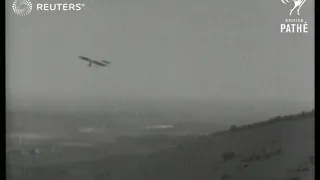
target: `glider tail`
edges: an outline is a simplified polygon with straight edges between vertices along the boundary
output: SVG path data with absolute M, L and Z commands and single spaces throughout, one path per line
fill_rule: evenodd
M 107 64 L 106 65 L 110 63 L 109 61 L 103 60 L 101 60 L 105 63 L 103 64 Z

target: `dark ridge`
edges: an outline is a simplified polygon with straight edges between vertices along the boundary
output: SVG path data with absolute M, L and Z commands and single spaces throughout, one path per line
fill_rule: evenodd
M 225 133 L 233 132 L 237 132 L 251 129 L 252 128 L 261 127 L 267 125 L 276 124 L 274 123 L 284 122 L 284 123 L 289 121 L 302 120 L 305 118 L 312 117 L 314 117 L 315 113 L 315 112 L 314 108 L 313 110 L 307 112 L 303 111 L 299 113 L 290 115 L 281 116 L 277 116 L 273 118 L 266 120 L 249 124 L 244 125 L 240 126 L 232 125 L 231 124 L 230 129 L 226 130 L 222 130 L 220 131 L 214 132 L 208 135 L 204 135 L 198 136 L 194 138 L 190 138 L 187 142 L 182 142 L 179 146 L 178 144 L 178 149 L 180 146 L 180 148 L 189 143 L 199 143 L 198 139 L 199 140 L 201 139 L 205 141 L 212 136 L 221 135 Z
M 234 132 L 237 131 L 244 130 L 256 127 L 273 124 L 280 122 L 292 121 L 297 120 L 301 120 L 301 118 L 303 118 L 314 117 L 315 113 L 315 112 L 314 108 L 312 111 L 307 112 L 303 111 L 299 113 L 291 115 L 279 116 L 266 120 L 249 124 L 236 127 L 238 126 L 234 125 L 231 125 L 230 129 L 212 133 L 211 135 L 214 135 L 232 131 Z

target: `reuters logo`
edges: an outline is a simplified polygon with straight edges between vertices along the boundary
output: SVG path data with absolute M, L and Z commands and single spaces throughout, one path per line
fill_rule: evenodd
M 15 0 L 12 6 L 13 10 L 17 15 L 21 16 L 25 16 L 29 14 L 31 12 L 32 8 L 32 3 L 28 0 Z

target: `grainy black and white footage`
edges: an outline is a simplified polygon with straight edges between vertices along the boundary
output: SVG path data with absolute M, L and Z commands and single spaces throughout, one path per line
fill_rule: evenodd
M 308 20 L 308 34 L 280 34 L 280 25 L 289 15 L 290 7 L 280 1 L 259 0 L 74 0 L 70 1 L 60 0 L 30 0 L 34 5 L 32 12 L 24 17 L 12 13 L 12 1 L 7 0 L 6 35 L 7 40 L 6 75 L 6 130 L 6 164 L 7 180 L 314 180 L 314 26 L 313 22 L 314 0 L 307 0 L 300 11 L 301 17 Z M 35 3 L 72 3 L 85 3 L 80 11 L 57 11 L 47 12 L 35 10 Z

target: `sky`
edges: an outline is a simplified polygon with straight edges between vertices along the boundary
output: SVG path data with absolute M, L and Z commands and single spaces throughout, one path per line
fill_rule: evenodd
M 7 99 L 42 98 L 61 100 L 87 98 L 106 99 L 115 97 L 172 99 L 176 98 L 205 99 L 227 99 L 273 100 L 314 101 L 314 0 L 307 0 L 300 11 L 301 17 L 308 22 L 309 34 L 280 34 L 280 25 L 288 16 L 292 3 L 285 5 L 279 0 L 241 0 L 93 0 L 50 0 L 50 3 L 63 2 L 85 3 L 87 5 L 79 12 L 38 12 L 34 10 L 27 16 L 21 17 L 14 14 L 11 7 L 13 1 L 7 0 L 7 56 L 6 60 L 7 88 Z M 87 68 L 87 63 L 77 58 L 81 55 L 97 60 L 111 60 L 111 65 L 106 68 Z M 49 2 L 44 0 L 31 0 L 32 4 Z

